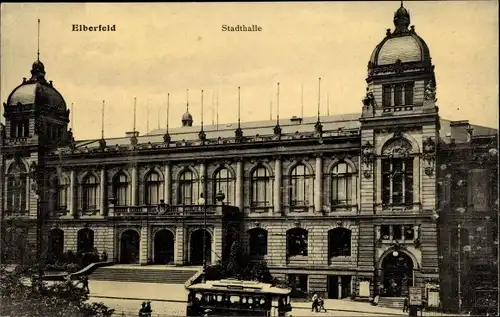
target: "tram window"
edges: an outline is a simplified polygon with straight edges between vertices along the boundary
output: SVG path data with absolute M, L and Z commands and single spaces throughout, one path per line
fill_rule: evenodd
M 223 299 L 222 295 L 218 295 L 217 298 L 217 300 L 219 303 L 222 302 Z
M 202 295 L 201 293 L 196 293 L 195 297 L 197 300 L 201 300 L 203 296 Z
M 239 296 L 231 296 L 230 298 L 230 302 L 233 303 L 238 303 L 239 301 Z

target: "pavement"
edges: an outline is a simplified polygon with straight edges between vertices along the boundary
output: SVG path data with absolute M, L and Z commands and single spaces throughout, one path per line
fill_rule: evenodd
M 101 302 L 111 308 L 116 310 L 115 316 L 136 316 L 142 302 L 145 301 L 151 301 L 152 307 L 154 312 L 153 316 L 185 316 L 186 312 L 186 306 L 187 292 L 183 285 L 174 284 L 144 283 L 89 280 L 90 296 L 90 302 Z M 291 315 L 296 316 L 407 316 L 408 314 L 396 309 L 374 306 L 368 303 L 352 301 L 348 299 L 343 300 L 325 299 L 325 307 L 328 311 L 320 313 L 311 312 L 311 304 L 308 302 L 292 301 L 292 311 Z M 423 316 L 445 316 L 445 314 L 430 312 L 424 312 Z

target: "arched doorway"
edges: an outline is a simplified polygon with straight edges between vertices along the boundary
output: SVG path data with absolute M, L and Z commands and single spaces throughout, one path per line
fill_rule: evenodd
M 53 258 L 51 260 L 55 261 L 60 260 L 64 252 L 64 234 L 63 230 L 56 228 L 49 231 L 48 240 L 48 255 Z
M 139 262 L 140 246 L 140 237 L 138 232 L 130 229 L 123 232 L 121 236 L 120 243 L 120 263 L 127 264 L 135 264 Z
M 210 264 L 211 260 L 211 256 L 212 250 L 211 251 L 212 239 L 211 234 L 207 230 L 199 229 L 191 233 L 190 244 L 190 264 L 195 265 L 203 265 L 203 249 L 204 232 L 205 234 L 205 255 L 206 263 Z
M 383 291 L 384 296 L 393 297 L 402 297 L 408 295 L 409 289 L 413 284 L 413 260 L 406 254 L 399 251 L 394 251 L 394 252 L 387 254 L 382 263 L 383 281 L 384 293 Z
M 154 264 L 171 264 L 174 260 L 174 235 L 171 231 L 166 229 L 163 229 L 158 231 L 155 235 L 154 242 Z

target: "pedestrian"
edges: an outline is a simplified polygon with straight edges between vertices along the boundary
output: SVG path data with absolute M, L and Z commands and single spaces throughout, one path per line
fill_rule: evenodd
M 324 306 L 324 300 L 320 295 L 318 298 L 318 308 L 319 312 L 327 312 L 326 308 Z
M 146 313 L 145 316 L 147 317 L 151 317 L 152 313 L 151 303 L 149 300 L 146 305 L 145 312 Z
M 315 293 L 314 292 L 312 299 L 312 310 L 310 311 L 314 311 L 318 312 L 318 295 Z
M 139 311 L 138 317 L 139 315 L 139 317 L 143 317 L 147 316 L 145 314 L 146 306 L 146 302 L 142 302 L 141 307 Z
M 404 299 L 403 308 L 403 312 L 408 312 L 409 299 L 407 295 Z
M 81 282 L 84 290 L 88 293 L 90 293 L 89 286 L 88 278 L 85 274 L 81 279 Z

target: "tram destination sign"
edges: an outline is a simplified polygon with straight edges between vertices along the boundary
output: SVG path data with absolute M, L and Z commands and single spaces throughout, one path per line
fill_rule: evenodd
M 422 306 L 422 288 L 420 287 L 410 287 L 409 290 L 409 306 Z

